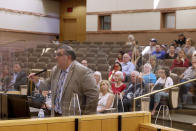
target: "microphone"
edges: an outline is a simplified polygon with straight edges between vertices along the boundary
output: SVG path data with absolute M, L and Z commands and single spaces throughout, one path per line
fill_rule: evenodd
M 36 76 L 42 73 L 47 71 L 47 69 L 43 69 L 43 70 L 34 74 L 34 76 Z

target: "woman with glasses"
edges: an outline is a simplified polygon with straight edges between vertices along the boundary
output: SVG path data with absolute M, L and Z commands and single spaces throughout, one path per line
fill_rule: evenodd
M 120 63 L 119 62 L 115 62 L 115 63 L 112 69 L 109 73 L 108 81 L 109 80 L 111 82 L 115 82 L 114 77 L 115 72 L 120 71 L 122 71 L 122 67 Z M 124 72 L 123 75 L 125 79 L 126 74 Z M 124 79 L 123 80 L 124 82 Z
M 98 113 L 102 113 L 107 109 L 111 108 L 113 106 L 114 96 L 111 92 L 110 87 L 111 89 L 109 81 L 105 80 L 102 80 L 100 83 L 100 94 L 98 103 L 97 110 Z
M 173 81 L 171 77 L 170 78 L 170 73 L 168 69 L 164 68 L 160 69 L 158 71 L 159 78 L 156 82 L 154 88 L 153 86 L 152 91 L 157 90 L 164 89 L 162 88 L 167 88 L 171 86 L 173 86 Z M 156 93 L 154 96 L 153 102 L 151 101 L 154 105 L 153 109 L 152 110 L 152 115 L 154 115 L 157 107 L 159 104 L 162 97 L 167 97 L 167 98 L 169 97 L 169 93 L 167 91 L 163 91 L 163 92 Z

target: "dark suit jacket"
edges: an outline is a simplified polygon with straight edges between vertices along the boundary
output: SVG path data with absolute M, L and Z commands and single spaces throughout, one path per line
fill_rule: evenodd
M 70 106 L 70 102 L 72 98 L 74 93 L 78 94 L 80 106 L 83 115 L 84 114 L 91 114 L 96 113 L 96 111 L 98 100 L 98 95 L 99 95 L 95 80 L 93 77 L 93 73 L 91 70 L 77 62 L 78 61 L 73 61 L 73 62 L 67 75 L 66 81 L 64 85 L 61 101 L 60 106 L 61 104 L 62 115 L 74 115 L 69 111 L 74 111 L 73 106 Z M 61 70 L 56 66 L 51 70 L 51 75 L 49 79 L 44 81 L 40 81 L 40 83 L 39 88 L 43 90 L 43 89 L 47 89 L 52 91 L 52 104 L 51 115 L 54 116 L 54 107 L 55 107 L 54 103 L 56 96 L 57 85 Z M 78 110 L 78 109 L 79 108 L 75 109 Z
M 22 72 L 19 72 L 16 78 L 16 80 L 14 84 L 14 89 L 16 90 L 20 90 L 20 85 L 26 85 L 27 83 L 27 76 L 25 72 L 24 71 L 20 71 Z

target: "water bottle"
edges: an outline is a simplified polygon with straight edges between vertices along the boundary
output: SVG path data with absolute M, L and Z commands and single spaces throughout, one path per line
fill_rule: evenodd
M 42 109 L 41 108 L 38 114 L 38 118 L 44 118 L 44 110 Z

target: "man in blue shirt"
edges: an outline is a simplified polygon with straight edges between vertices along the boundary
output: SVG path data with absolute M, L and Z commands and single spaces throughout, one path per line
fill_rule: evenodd
M 152 55 L 155 55 L 157 59 L 164 59 L 165 57 L 165 53 L 166 55 L 165 51 L 163 51 L 161 50 L 161 46 L 160 45 L 156 45 L 156 50 L 152 52 Z
M 122 73 L 123 71 L 126 75 L 126 78 L 130 76 L 131 72 L 135 70 L 135 66 L 131 61 L 130 63 L 130 58 L 129 54 L 125 53 L 123 56 L 122 70 Z

